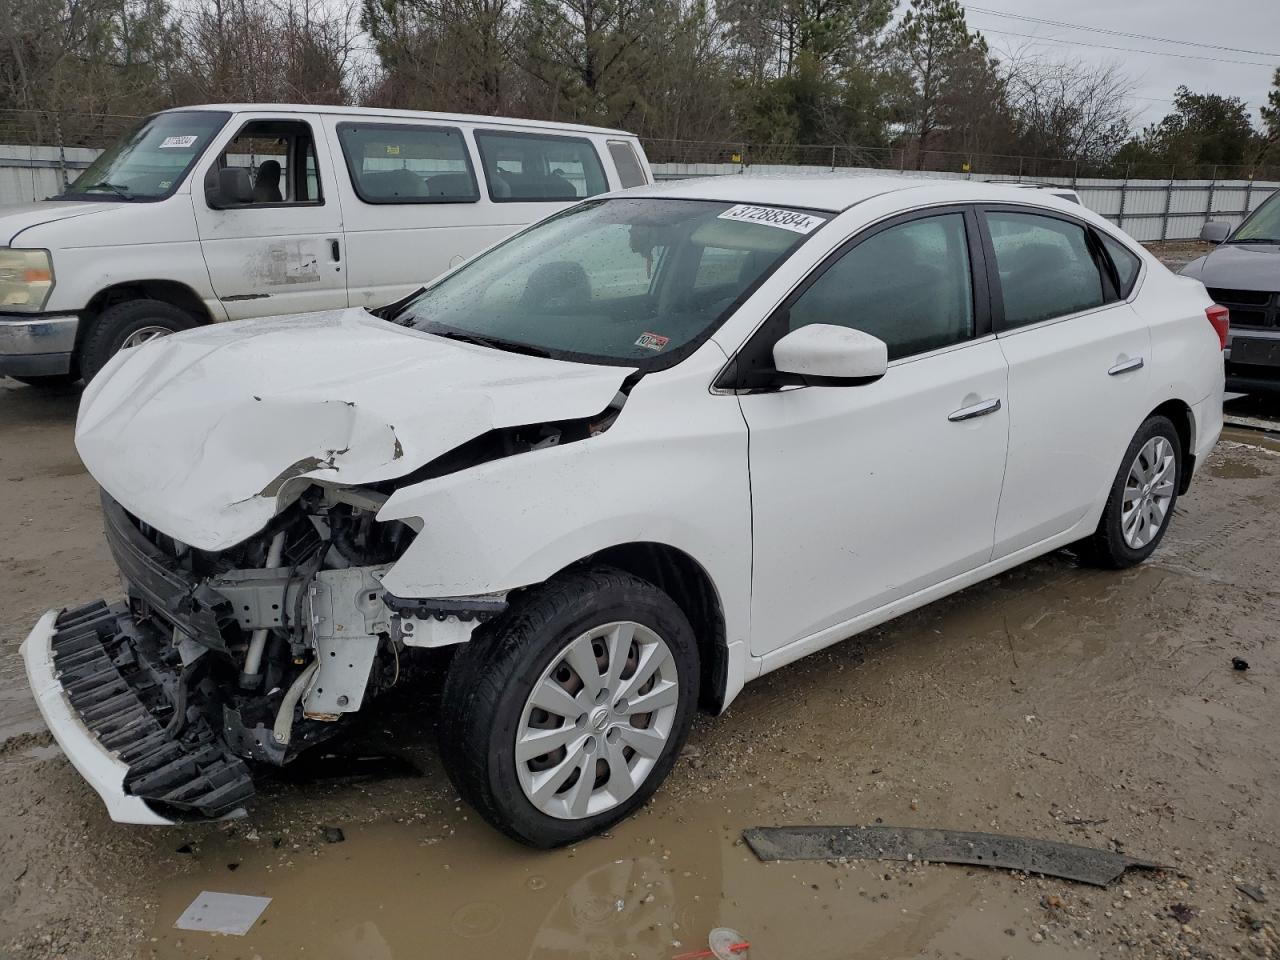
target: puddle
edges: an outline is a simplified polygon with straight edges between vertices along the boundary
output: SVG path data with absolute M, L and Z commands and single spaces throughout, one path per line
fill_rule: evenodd
M 927 950 L 945 948 L 947 956 L 983 958 L 1007 955 L 1014 940 L 1004 931 L 1015 923 L 1025 931 L 1023 898 L 992 894 L 991 879 L 1016 888 L 1013 878 L 960 868 L 879 864 L 759 863 L 727 825 L 724 807 L 703 806 L 623 824 L 614 835 L 564 850 L 541 852 L 521 848 L 470 817 L 450 836 L 435 841 L 423 828 L 388 824 L 346 829 L 346 842 L 298 850 L 251 847 L 219 836 L 200 845 L 198 869 L 168 885 L 161 897 L 152 947 L 155 957 L 323 957 L 335 960 L 392 960 L 396 958 L 665 958 L 705 947 L 714 927 L 733 926 L 751 942 L 751 958 L 915 957 Z M 172 929 L 175 917 L 205 888 L 273 898 L 261 921 L 243 938 L 217 937 Z M 1056 945 L 1045 943 L 1035 956 L 1058 957 Z

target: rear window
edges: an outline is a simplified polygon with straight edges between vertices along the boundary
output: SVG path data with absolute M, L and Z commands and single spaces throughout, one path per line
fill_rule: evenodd
M 623 188 L 627 188 L 644 185 L 648 182 L 644 171 L 631 144 L 625 141 L 608 141 L 608 148 L 618 174 L 620 183 Z
M 474 202 L 479 200 L 479 191 L 461 130 L 454 128 L 410 125 L 341 123 L 336 129 L 355 192 L 363 202 L 377 204 Z
M 1120 300 L 1127 299 L 1134 287 L 1140 270 L 1141 261 L 1135 254 L 1118 241 L 1106 234 L 1098 231 L 1103 244 L 1116 270 Z
M 607 192 L 608 186 L 598 154 L 590 141 L 585 139 L 534 134 L 519 134 L 477 130 L 475 134 L 491 197 L 496 202 L 571 201 Z

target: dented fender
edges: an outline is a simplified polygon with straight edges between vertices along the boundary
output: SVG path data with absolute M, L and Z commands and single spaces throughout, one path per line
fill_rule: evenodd
M 398 489 L 379 510 L 378 520 L 422 520 L 422 530 L 382 580 L 386 588 L 400 597 L 447 597 L 496 593 L 540 583 L 566 567 L 607 548 L 630 543 L 659 543 L 685 552 L 706 570 L 718 595 L 730 644 L 748 637 L 751 555 L 746 429 L 736 398 L 728 395 L 706 404 L 708 370 L 725 358 L 713 343 L 672 370 L 647 376 L 635 386 L 616 422 L 605 432 L 587 440 L 525 452 Z

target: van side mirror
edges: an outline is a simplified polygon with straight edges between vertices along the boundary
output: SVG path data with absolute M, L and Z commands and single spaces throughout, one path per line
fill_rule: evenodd
M 1232 230 L 1231 224 L 1221 221 L 1208 221 L 1202 228 L 1199 235 L 1200 240 L 1216 245 L 1223 243 L 1228 237 Z
M 790 375 L 805 385 L 844 386 L 865 384 L 884 376 L 887 370 L 887 344 L 869 333 L 842 326 L 816 323 L 798 328 L 779 339 L 773 349 L 774 366 L 778 372 Z
M 223 209 L 252 203 L 253 197 L 253 186 L 248 170 L 241 167 L 213 167 L 206 173 L 204 186 L 207 205 L 213 209 Z

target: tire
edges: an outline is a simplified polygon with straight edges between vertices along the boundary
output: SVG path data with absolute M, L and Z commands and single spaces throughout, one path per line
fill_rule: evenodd
M 117 304 L 105 310 L 92 321 L 81 345 L 80 364 L 86 382 L 90 381 L 123 346 L 133 336 L 154 327 L 158 336 L 190 329 L 198 325 L 198 319 L 180 308 L 161 301 L 145 299 L 137 299 Z
M 1128 446 L 1095 533 L 1076 546 L 1081 559 L 1091 565 L 1112 569 L 1124 569 L 1146 560 L 1160 543 L 1171 522 L 1181 483 L 1182 461 L 1181 441 L 1172 422 L 1164 416 L 1152 416 L 1143 423 Z M 1140 492 L 1137 518 L 1125 511 L 1133 490 Z M 1147 471 L 1147 463 L 1153 452 L 1158 457 L 1152 472 Z M 1137 528 L 1126 537 L 1126 521 L 1133 522 Z M 1148 476 L 1157 478 L 1148 488 L 1154 496 L 1146 496 Z M 1136 481 L 1127 497 L 1126 490 L 1132 473 Z M 1158 525 L 1151 520 L 1158 515 Z
M 615 568 L 600 567 L 568 572 L 516 597 L 507 613 L 478 629 L 472 640 L 458 650 L 444 683 L 439 730 L 440 750 L 445 769 L 457 790 L 488 822 L 516 840 L 542 849 L 578 842 L 619 822 L 644 803 L 668 775 L 688 734 L 698 699 L 699 659 L 694 631 L 678 606 L 656 586 Z M 564 742 L 547 753 L 517 758 L 517 738 L 540 735 L 542 729 Z M 618 682 L 609 687 L 607 672 L 612 644 L 626 639 L 627 622 L 633 632 Z M 558 704 L 569 712 L 582 710 L 576 722 L 533 705 L 534 688 Z M 661 659 L 653 679 L 626 691 L 628 681 L 643 677 L 637 660 L 654 655 Z M 647 713 L 626 717 L 628 691 L 633 702 L 647 695 L 646 706 L 675 699 Z M 577 641 L 577 663 L 603 673 L 587 683 L 565 657 Z M 539 778 L 548 789 L 538 805 L 531 799 Z M 588 686 L 597 682 L 610 692 L 593 701 Z M 577 789 L 591 769 L 591 788 Z M 623 712 L 608 702 L 622 694 Z M 608 628 L 622 623 L 621 635 Z M 630 744 L 643 743 L 644 755 Z M 610 631 L 593 640 L 596 631 Z
M 45 389 L 54 389 L 68 387 L 76 383 L 81 378 L 78 373 L 32 376 L 11 375 L 13 379 L 30 386 Z

